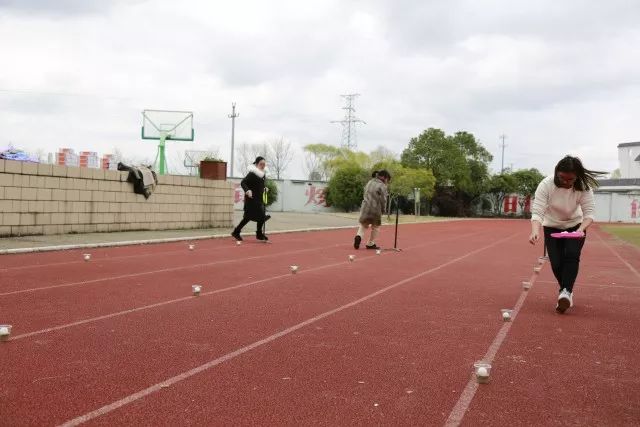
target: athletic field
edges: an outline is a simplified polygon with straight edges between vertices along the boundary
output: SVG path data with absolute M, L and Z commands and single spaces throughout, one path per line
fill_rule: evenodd
M 231 239 L 200 240 L 191 251 L 187 242 L 0 256 L 0 322 L 13 325 L 10 341 L 0 343 L 0 426 L 96 425 L 273 425 L 611 425 L 640 425 L 640 249 L 611 236 L 595 226 L 590 229 L 575 290 L 575 307 L 562 316 L 554 311 L 557 288 L 547 261 L 542 263 L 540 273 L 533 272 L 543 247 L 528 245 L 529 221 L 474 220 L 400 225 L 399 252 L 352 249 L 353 230 L 342 230 L 272 235 L 272 244 L 236 243 Z M 472 367 L 479 359 L 492 364 L 489 384 L 478 384 Z M 393 227 L 382 227 L 380 245 L 393 245 Z M 511 322 L 502 321 L 501 309 L 513 309 Z M 203 286 L 200 296 L 191 295 L 194 283 Z M 530 291 L 523 290 L 522 281 L 533 282 Z M 300 266 L 297 274 L 290 273 L 290 265 Z

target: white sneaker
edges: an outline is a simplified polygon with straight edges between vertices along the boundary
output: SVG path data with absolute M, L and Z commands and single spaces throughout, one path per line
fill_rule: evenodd
M 572 294 L 565 289 L 563 289 L 560 293 L 558 299 L 557 305 L 556 307 L 556 311 L 560 313 L 564 313 L 569 307 L 573 306 L 572 298 Z
M 570 295 L 570 307 L 573 307 L 574 306 L 573 297 L 573 292 L 571 292 Z

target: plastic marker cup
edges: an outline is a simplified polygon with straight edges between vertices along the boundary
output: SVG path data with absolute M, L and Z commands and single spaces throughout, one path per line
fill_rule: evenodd
M 89 262 L 91 258 L 91 254 L 83 254 L 84 261 L 88 262 L 88 260 Z
M 298 271 L 299 267 L 296 265 L 292 265 L 291 267 L 290 265 L 290 270 L 292 274 L 296 274 Z
M 188 249 L 192 251 L 194 250 L 195 246 L 194 244 L 189 244 Z
M 510 322 L 512 319 L 512 310 L 510 309 L 501 309 L 502 317 L 503 321 L 508 322 Z
M 192 292 L 194 296 L 196 296 L 200 295 L 202 287 L 201 285 L 192 285 Z
M 538 265 L 543 265 L 545 261 L 545 257 L 543 256 L 544 257 L 539 257 L 538 260 Z
M 524 290 L 527 291 L 531 288 L 531 282 L 529 281 L 523 281 L 522 284 Z
M 0 325 L 0 341 L 8 341 L 11 333 L 12 325 Z
M 534 271 L 536 274 L 540 273 L 541 269 L 541 267 L 540 266 L 536 266 L 534 267 Z
M 376 254 L 379 255 L 381 254 L 381 250 L 379 248 L 377 251 L 376 249 Z
M 349 261 L 352 262 L 355 260 L 355 255 L 349 255 Z
M 240 241 L 236 241 L 236 245 L 238 245 L 238 246 L 242 244 L 242 242 Z
M 474 373 L 476 377 L 478 383 L 485 384 L 489 382 L 489 380 L 491 369 L 491 364 L 487 363 L 483 361 L 479 361 L 474 363 Z

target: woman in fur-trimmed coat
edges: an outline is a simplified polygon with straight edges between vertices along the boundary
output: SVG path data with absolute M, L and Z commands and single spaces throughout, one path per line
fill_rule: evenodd
M 370 239 L 366 245 L 366 249 L 379 249 L 375 242 L 381 223 L 382 216 L 386 207 L 386 203 L 388 195 L 387 186 L 391 179 L 389 172 L 385 170 L 374 171 L 372 178 L 366 185 L 364 191 L 364 195 L 360 213 L 359 222 L 360 224 L 356 235 L 354 239 L 354 248 L 358 250 L 366 230 L 370 225 L 371 229 Z
M 264 223 L 271 217 L 266 215 L 265 198 L 266 189 L 265 184 L 266 178 L 265 169 L 266 163 L 264 157 L 258 156 L 247 174 L 240 184 L 245 193 L 244 204 L 244 215 L 241 221 L 231 234 L 237 241 L 242 241 L 241 232 L 243 227 L 251 221 L 257 222 L 256 239 L 263 241 L 268 241 L 268 237 L 263 233 Z

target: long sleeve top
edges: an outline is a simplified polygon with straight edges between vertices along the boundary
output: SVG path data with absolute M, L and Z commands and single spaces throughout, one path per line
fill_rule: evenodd
M 569 189 L 557 187 L 554 182 L 554 176 L 548 176 L 540 182 L 536 191 L 532 209 L 532 221 L 539 221 L 543 226 L 561 229 L 567 229 L 575 226 L 579 224 L 587 218 L 594 219 L 595 204 L 593 190 L 583 191 L 578 191 L 573 188 Z

